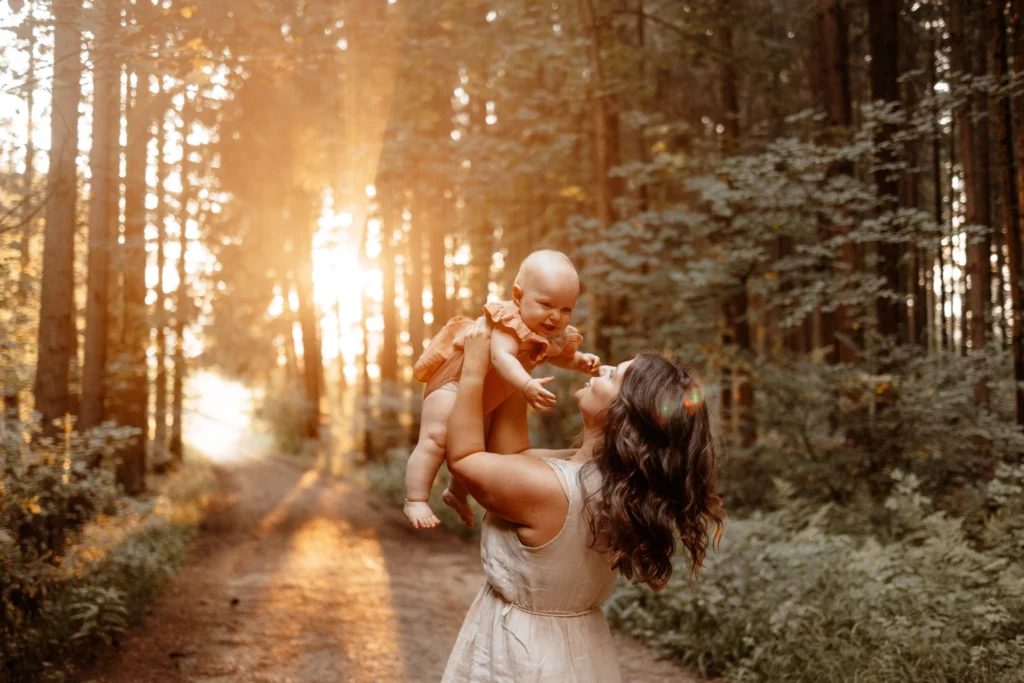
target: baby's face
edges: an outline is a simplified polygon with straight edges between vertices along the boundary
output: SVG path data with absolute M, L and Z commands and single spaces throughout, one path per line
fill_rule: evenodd
M 569 324 L 579 293 L 579 283 L 577 277 L 559 273 L 536 273 L 523 283 L 521 288 L 517 285 L 514 289 L 520 308 L 520 315 L 527 326 L 533 331 L 547 338 L 555 337 L 562 333 Z

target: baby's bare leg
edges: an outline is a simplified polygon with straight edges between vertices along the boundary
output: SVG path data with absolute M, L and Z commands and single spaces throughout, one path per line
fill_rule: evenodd
M 421 416 L 421 424 L 418 442 L 408 460 L 405 479 L 406 499 L 403 510 L 412 525 L 417 528 L 431 528 L 437 526 L 440 522 L 428 504 L 431 487 L 439 469 L 445 458 L 445 451 L 447 424 L 457 395 L 456 391 L 443 387 L 431 393 L 424 399 Z

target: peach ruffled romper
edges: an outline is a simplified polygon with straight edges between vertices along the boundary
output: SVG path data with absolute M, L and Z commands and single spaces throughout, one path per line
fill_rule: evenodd
M 570 326 L 556 338 L 546 338 L 530 330 L 520 317 L 519 308 L 512 300 L 485 304 L 484 313 L 495 326 L 502 328 L 520 340 L 520 351 L 516 356 L 528 373 L 548 358 L 561 357 L 572 359 L 583 339 L 577 329 Z M 475 321 L 469 318 L 460 316 L 450 320 L 440 332 L 433 337 L 429 346 L 414 366 L 414 376 L 416 380 L 426 383 L 423 394 L 424 398 L 447 384 L 459 382 L 463 364 L 464 337 Z M 492 368 L 486 376 L 484 386 L 484 414 L 489 414 L 516 391 Z

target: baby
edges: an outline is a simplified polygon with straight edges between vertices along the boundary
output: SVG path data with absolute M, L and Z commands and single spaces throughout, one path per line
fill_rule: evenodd
M 492 367 L 484 382 L 484 414 L 489 415 L 514 393 L 524 394 L 527 402 L 538 410 L 549 412 L 557 397 L 544 388 L 554 377 L 532 378 L 530 372 L 544 361 L 563 368 L 596 375 L 601 363 L 597 356 L 577 351 L 582 339 L 578 331 L 568 324 L 579 294 L 580 282 L 575 268 L 566 255 L 556 251 L 542 250 L 530 254 L 523 262 L 513 286 L 513 300 L 488 304 L 483 309 L 492 324 L 491 353 Z M 414 378 L 425 383 L 419 440 L 407 463 L 404 513 L 415 528 L 432 528 L 440 522 L 427 503 L 431 486 L 444 459 L 448 419 L 455 402 L 463 363 L 464 335 L 475 321 L 464 317 L 455 317 L 434 338 L 414 367 Z M 444 502 L 455 510 L 468 525 L 473 525 L 473 516 L 465 493 L 453 480 L 443 495 Z

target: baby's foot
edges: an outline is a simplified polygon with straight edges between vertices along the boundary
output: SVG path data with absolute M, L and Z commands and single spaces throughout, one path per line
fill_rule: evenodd
M 440 520 L 436 516 L 426 502 L 405 500 L 402 510 L 414 528 L 424 529 L 436 527 L 440 524 Z
M 450 489 L 446 489 L 443 494 L 443 502 L 456 511 L 467 526 L 472 527 L 475 521 L 472 509 L 469 506 L 467 498 L 459 498 L 452 493 Z

